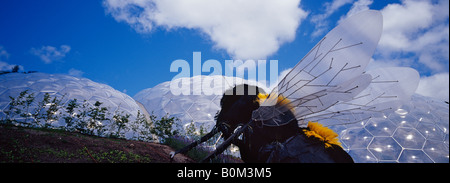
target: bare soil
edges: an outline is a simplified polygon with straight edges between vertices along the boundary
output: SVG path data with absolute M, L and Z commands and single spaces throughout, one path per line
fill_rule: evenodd
M 0 162 L 5 163 L 24 163 L 28 162 L 33 163 L 170 163 L 169 153 L 174 150 L 168 146 L 160 144 L 147 142 L 108 138 L 93 136 L 72 132 L 44 129 L 35 129 L 0 125 Z M 181 154 L 175 156 L 174 163 L 191 163 L 195 161 Z

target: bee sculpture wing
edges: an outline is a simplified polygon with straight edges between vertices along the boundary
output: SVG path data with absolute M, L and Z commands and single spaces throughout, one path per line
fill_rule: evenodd
M 343 21 L 316 44 L 307 54 L 278 84 L 271 92 L 267 98 L 261 103 L 259 108 L 253 112 L 252 119 L 262 121 L 270 121 L 262 124 L 269 126 L 278 126 L 290 121 L 268 120 L 281 115 L 288 110 L 294 111 L 294 116 L 299 119 L 303 119 L 306 116 L 318 113 L 324 111 L 334 105 L 351 100 L 355 97 L 369 85 L 372 80 L 372 75 L 363 73 L 376 48 L 380 38 L 382 30 L 383 19 L 380 11 L 368 10 L 348 18 Z M 300 121 L 300 126 L 307 122 Z
M 374 115 L 378 115 L 389 110 L 395 110 L 411 98 L 418 86 L 420 77 L 418 72 L 412 68 L 402 67 L 389 67 L 387 68 L 381 68 L 365 72 L 372 76 L 372 80 L 367 88 L 347 102 L 341 102 L 319 113 L 312 114 L 308 116 L 303 117 L 303 121 L 320 121 L 323 125 L 328 126 L 348 124 L 364 121 L 370 118 Z

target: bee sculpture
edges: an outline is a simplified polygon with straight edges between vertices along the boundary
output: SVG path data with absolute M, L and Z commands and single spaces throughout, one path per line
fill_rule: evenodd
M 376 48 L 382 32 L 382 16 L 380 12 L 372 10 L 368 10 L 349 17 L 332 30 L 313 47 L 300 62 L 296 64 L 269 94 L 258 87 L 244 84 L 238 85 L 224 93 L 220 103 L 222 109 L 216 116 L 216 124 L 211 131 L 200 139 L 177 151 L 170 154 L 171 158 L 180 153 L 184 153 L 218 133 L 222 133 L 225 141 L 201 162 L 207 162 L 222 152 L 232 144 L 238 146 L 243 162 L 282 162 L 305 163 L 353 163 L 353 160 L 341 146 L 337 134 L 328 127 L 335 125 L 342 125 L 355 123 L 388 110 L 394 110 L 411 97 L 418 85 L 419 75 L 413 68 L 382 68 L 370 71 L 365 71 L 366 67 Z

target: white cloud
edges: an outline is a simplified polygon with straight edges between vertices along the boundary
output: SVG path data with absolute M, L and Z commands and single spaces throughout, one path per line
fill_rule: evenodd
M 420 80 L 418 88 L 416 91 L 416 93 L 426 96 L 435 98 L 446 101 L 449 101 L 449 74 L 448 72 L 446 73 L 441 73 L 437 74 L 427 77 L 422 77 Z
M 366 69 L 367 71 L 372 70 L 379 68 L 392 67 L 398 67 L 401 65 L 398 63 L 404 62 L 401 60 L 376 60 L 372 58 L 371 59 L 371 60 L 367 66 Z
M 293 69 L 291 68 L 287 68 L 289 69 L 284 69 L 284 70 L 280 72 L 279 77 L 278 75 L 279 80 L 281 80 Z
M 3 46 L 0 45 L 0 71 L 11 71 L 13 67 L 17 65 L 19 66 L 19 70 L 24 70 L 23 66 L 22 65 L 14 64 L 10 64 L 7 62 L 5 61 L 9 59 L 10 55 L 3 47 Z
M 320 14 L 313 15 L 310 20 L 311 22 L 315 24 L 315 29 L 313 33 L 310 35 L 313 37 L 317 37 L 323 35 L 329 28 L 329 21 L 327 21 L 328 18 L 339 9 L 343 6 L 349 4 L 353 2 L 353 0 L 333 0 L 332 2 L 328 3 L 324 3 L 324 13 Z
M 0 60 L 0 71 L 11 71 L 11 69 L 16 65 L 12 65 L 6 62 Z
M 379 55 L 383 60 L 401 57 L 411 59 L 418 69 L 423 72 L 437 73 L 442 72 L 448 72 L 449 48 L 449 25 L 448 21 L 449 15 L 449 7 L 448 0 L 442 0 L 434 4 L 430 1 L 406 0 L 398 4 L 390 4 L 381 10 L 384 18 L 384 22 L 383 33 L 377 50 Z M 413 66 L 411 65 L 403 65 L 406 66 Z
M 51 63 L 56 60 L 60 60 L 65 57 L 67 53 L 71 50 L 71 47 L 67 45 L 61 45 L 59 49 L 55 47 L 51 46 L 43 46 L 40 48 L 31 48 L 31 53 L 37 56 L 43 61 L 47 64 Z
M 353 2 L 353 0 L 334 0 L 330 3 L 325 3 L 326 10 L 326 14 L 331 14 L 333 13 L 340 8 L 345 5 Z
M 294 40 L 296 31 L 301 22 L 308 14 L 299 7 L 301 0 L 284 0 L 280 1 L 264 0 L 193 0 L 189 1 L 181 0 L 104 0 L 104 5 L 107 13 L 111 14 L 117 21 L 129 23 L 137 32 L 144 33 L 151 33 L 156 27 L 160 27 L 170 30 L 178 28 L 183 28 L 199 30 L 213 42 L 215 48 L 223 49 L 235 59 L 264 59 L 268 56 L 276 52 L 283 43 L 289 42 Z
M 370 9 L 369 7 L 373 2 L 373 0 L 359 0 L 354 3 L 353 4 L 351 8 L 347 13 L 346 15 L 340 18 L 339 22 L 353 15 L 358 13 L 359 12 Z
M 397 50 L 402 49 L 407 49 L 411 46 L 410 41 L 410 37 L 413 33 L 430 26 L 432 22 L 432 12 L 433 6 L 429 2 L 419 1 L 404 1 L 403 4 L 391 4 L 387 6 L 382 10 L 381 10 L 384 17 L 383 37 L 380 42 L 380 45 L 384 46 L 384 47 Z

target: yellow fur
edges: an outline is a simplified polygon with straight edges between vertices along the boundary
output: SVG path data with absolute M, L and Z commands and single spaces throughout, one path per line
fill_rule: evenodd
M 317 122 L 309 122 L 308 125 L 309 130 L 307 129 L 305 129 L 303 130 L 306 136 L 308 137 L 312 136 L 317 138 L 324 142 L 325 142 L 325 147 L 327 148 L 332 147 L 332 144 L 337 145 L 342 147 L 340 143 L 338 138 L 338 134 L 336 133 L 332 130 L 328 128 L 323 126 Z
M 279 95 L 277 101 L 277 105 L 281 106 L 285 106 L 293 112 L 294 112 L 294 108 L 290 103 L 291 101 L 285 97 L 281 95 Z M 269 95 L 270 94 L 259 93 L 257 97 L 257 101 L 260 105 L 261 104 L 266 100 Z

